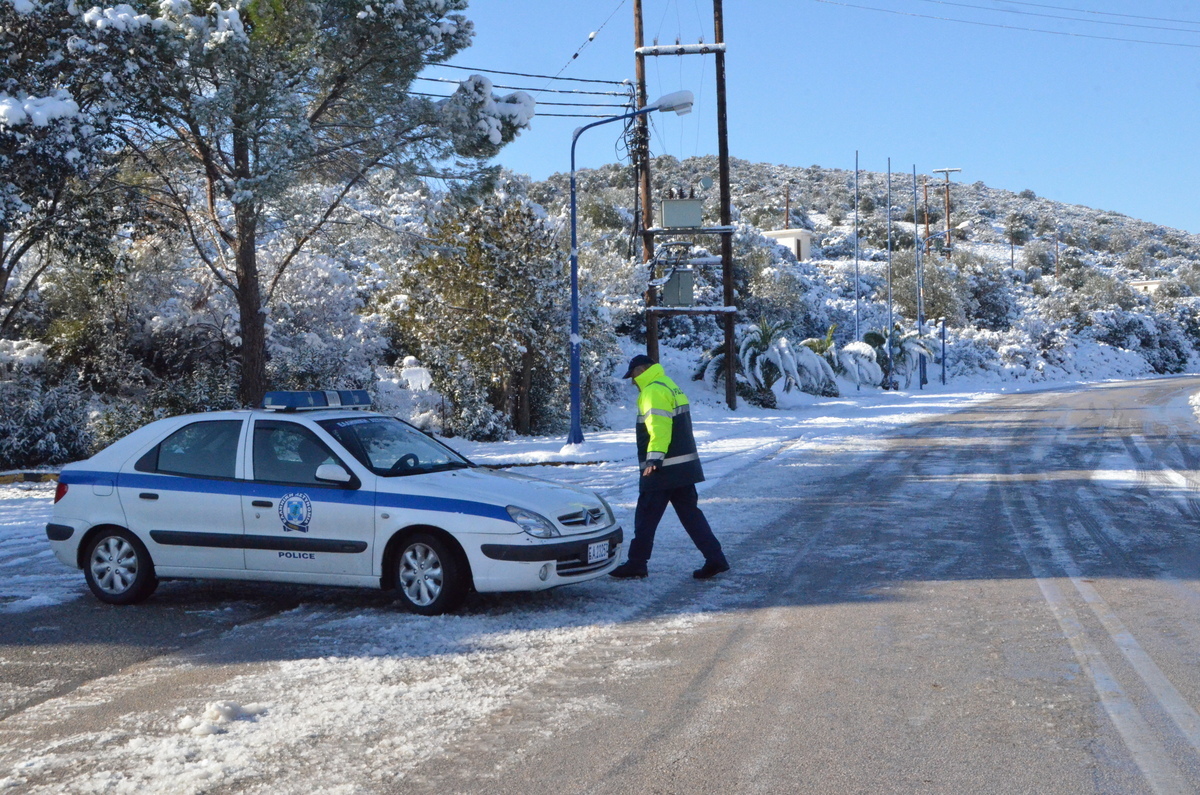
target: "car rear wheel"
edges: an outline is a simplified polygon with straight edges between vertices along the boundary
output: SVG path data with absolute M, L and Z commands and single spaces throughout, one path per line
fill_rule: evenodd
M 89 541 L 84 560 L 84 574 L 89 587 L 95 596 L 104 602 L 117 605 L 135 604 L 144 600 L 158 587 L 152 561 L 144 545 L 130 532 L 116 528 L 100 532 Z
M 437 615 L 452 611 L 462 603 L 468 589 L 467 574 L 454 550 L 445 542 L 433 535 L 425 533 L 416 533 L 402 540 L 397 558 L 396 585 L 400 600 L 409 611 L 424 615 Z

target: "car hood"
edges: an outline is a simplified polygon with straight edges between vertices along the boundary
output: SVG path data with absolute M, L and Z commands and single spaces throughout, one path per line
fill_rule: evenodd
M 590 490 L 511 472 L 482 467 L 426 474 L 379 479 L 377 490 L 405 494 L 418 494 L 467 500 L 503 506 L 515 506 L 541 514 L 554 523 L 563 535 L 593 532 L 611 524 L 600 498 Z M 572 517 L 590 509 L 594 515 L 599 508 L 601 519 L 574 523 Z

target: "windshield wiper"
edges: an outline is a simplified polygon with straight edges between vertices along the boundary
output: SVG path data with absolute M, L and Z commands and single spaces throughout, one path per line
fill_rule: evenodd
M 456 461 L 451 461 L 440 464 L 435 464 L 424 466 L 420 466 L 398 470 L 387 470 L 376 472 L 382 476 L 387 477 L 410 476 L 458 469 L 473 468 L 475 465 L 469 463 Z

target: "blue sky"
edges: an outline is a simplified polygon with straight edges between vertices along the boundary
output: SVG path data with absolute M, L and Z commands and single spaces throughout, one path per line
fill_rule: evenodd
M 1063 36 L 884 13 L 814 0 L 725 0 L 731 155 L 749 160 L 792 165 L 852 168 L 857 148 L 863 169 L 884 171 L 889 155 L 897 172 L 961 166 L 960 179 L 1114 211 L 1200 233 L 1200 167 L 1196 145 L 1200 124 L 1200 3 L 1195 0 L 1043 0 L 1020 3 L 991 0 L 844 0 L 848 4 L 999 25 L 1192 45 L 1184 47 Z M 474 68 L 557 75 L 620 80 L 633 77 L 632 0 L 473 0 L 467 14 L 476 24 L 475 45 L 451 62 Z M 712 55 L 649 59 L 650 96 L 687 87 L 698 96 L 694 113 L 683 117 L 655 113 L 653 152 L 682 157 L 716 152 Z M 568 169 L 571 132 L 587 119 L 541 117 L 498 158 L 507 168 L 539 178 Z M 647 40 L 712 41 L 712 0 L 643 0 Z M 586 132 L 577 158 L 581 168 L 614 162 L 618 123 Z M 555 87 L 609 90 L 617 87 L 494 76 L 496 82 L 523 88 Z M 539 101 L 620 101 L 609 97 L 539 93 Z M 617 113 L 621 110 L 539 106 L 539 111 Z M 461 78 L 466 72 L 431 67 L 425 74 Z M 598 35 L 572 59 L 593 30 Z

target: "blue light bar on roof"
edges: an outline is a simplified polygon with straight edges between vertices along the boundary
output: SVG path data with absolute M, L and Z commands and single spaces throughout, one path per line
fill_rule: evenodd
M 367 390 L 326 390 L 322 391 L 279 391 L 269 392 L 264 395 L 262 407 L 268 409 L 286 411 L 311 410 L 330 408 L 370 408 L 371 402 Z

